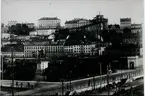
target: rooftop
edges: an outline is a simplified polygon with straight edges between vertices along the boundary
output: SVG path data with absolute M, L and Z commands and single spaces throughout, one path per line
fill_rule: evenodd
M 64 41 L 55 42 L 43 41 L 42 42 L 38 41 L 39 42 L 28 42 L 24 43 L 24 45 L 29 46 L 45 46 L 50 45 L 52 46 L 55 45 L 53 46 L 57 45 L 55 46 L 59 45 L 63 45 Z
M 76 23 L 80 21 L 81 20 L 86 20 L 87 22 L 87 19 L 79 18 L 75 18 L 72 20 L 67 21 L 64 23 Z
M 38 20 L 61 20 L 56 17 L 43 17 Z
M 120 18 L 120 21 L 131 21 L 131 18 Z
M 9 44 L 7 45 L 6 45 L 3 47 L 1 49 L 2 52 L 11 52 L 11 48 L 13 47 L 14 52 L 23 52 L 24 50 L 24 46 L 21 44 Z
M 41 42 L 40 41 L 36 42 L 27 42 L 23 44 L 28 46 L 31 45 L 29 46 L 36 45 L 40 45 L 45 46 L 46 45 L 50 45 L 50 42 L 46 41 L 47 42 L 43 41 Z

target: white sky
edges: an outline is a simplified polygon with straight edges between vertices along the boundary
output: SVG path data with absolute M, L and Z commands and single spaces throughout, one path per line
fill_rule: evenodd
M 42 17 L 55 17 L 57 16 L 60 20 L 61 18 L 61 24 L 64 25 L 64 23 L 66 20 L 70 20 L 74 18 L 82 18 L 91 19 L 96 16 L 99 12 L 105 17 L 109 19 L 109 23 L 115 24 L 115 23 L 119 24 L 120 18 L 123 17 L 131 17 L 132 19 L 132 23 L 143 23 L 143 10 L 143 0 L 1 0 L 1 17 L 2 15 L 1 19 L 2 23 L 8 24 L 6 23 L 11 20 L 16 20 L 19 22 L 29 22 L 36 23 L 38 19 L 39 19 Z

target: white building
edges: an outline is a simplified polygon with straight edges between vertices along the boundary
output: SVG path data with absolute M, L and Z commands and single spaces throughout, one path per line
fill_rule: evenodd
M 40 18 L 38 21 L 38 29 L 44 28 L 48 29 L 46 28 L 53 29 L 54 29 L 58 27 L 59 25 L 60 27 L 60 19 L 59 19 L 56 17 L 42 17 L 44 18 Z
M 47 68 L 48 68 L 49 61 L 41 61 L 40 67 L 42 71 L 43 70 Z
M 2 39 L 8 39 L 9 41 L 10 37 L 10 33 L 2 33 Z
M 20 35 L 15 37 L 17 38 L 15 39 L 23 40 L 23 41 L 31 39 L 30 38 L 30 36 L 26 35 Z
M 38 29 L 37 31 L 37 35 L 44 35 L 45 36 L 50 35 L 55 32 L 55 29 Z
M 128 57 L 127 58 L 128 62 L 127 60 L 128 64 L 128 68 L 130 69 L 139 67 L 143 67 L 143 60 L 141 59 L 144 59 L 137 56 L 130 56 Z
M 37 31 L 30 31 L 29 34 L 29 36 L 36 36 L 37 35 Z
M 92 44 L 88 45 L 74 45 L 64 46 L 64 52 L 68 53 L 69 55 L 69 53 L 74 54 L 78 54 L 82 53 L 87 54 L 92 54 L 93 50 L 94 48 L 95 50 L 95 44 Z
M 28 43 L 24 44 L 24 56 L 27 57 L 33 57 L 33 54 L 37 55 L 35 56 L 37 57 L 39 53 L 40 50 L 44 50 L 43 51 L 46 57 L 50 57 L 50 56 L 54 54 L 52 53 L 56 54 L 58 53 L 58 54 L 62 52 L 63 50 L 63 46 L 61 45 L 51 44 L 48 42 L 35 42 L 31 43 Z

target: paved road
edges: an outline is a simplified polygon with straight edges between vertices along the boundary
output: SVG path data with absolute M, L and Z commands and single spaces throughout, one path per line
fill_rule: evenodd
M 42 95 L 43 92 L 43 95 L 48 95 L 53 93 L 57 93 L 61 94 L 62 90 L 61 83 L 60 85 L 50 86 L 46 86 L 42 88 L 39 88 L 34 91 L 35 90 L 26 91 L 28 92 L 24 92 L 22 93 L 21 91 L 22 96 L 24 94 L 27 95 L 31 95 L 29 94 L 34 95 Z M 71 82 L 73 86 L 72 87 L 76 86 L 75 87 L 74 91 L 75 90 L 78 90 L 86 88 L 87 90 L 88 88 L 88 80 L 92 79 L 90 80 L 92 81 L 93 78 L 91 77 L 89 78 L 87 78 L 79 80 L 75 80 Z M 100 80 L 100 76 L 95 76 L 97 77 L 94 77 L 96 81 L 99 81 Z M 121 73 L 124 73 L 132 71 L 136 71 L 134 70 L 126 70 Z M 118 73 L 113 73 L 114 76 L 116 74 L 116 75 L 120 73 L 121 72 Z M 65 85 L 68 85 L 66 84 L 70 82 L 65 82 L 64 86 Z M 91 86 L 91 88 L 93 84 L 91 82 Z M 101 76 L 105 76 L 107 75 L 103 75 Z M 81 85 L 82 88 L 80 88 Z M 99 86 L 99 83 L 98 84 Z
M 17 93 L 14 94 L 25 95 L 42 95 L 43 92 L 43 95 L 48 95 L 53 93 L 57 93 L 56 92 L 60 94 L 61 94 L 62 89 L 61 84 L 61 82 L 39 82 L 41 83 L 39 87 L 38 87 L 33 90 L 26 91 Z M 72 87 L 76 86 L 75 87 L 75 91 L 76 90 L 84 89 L 84 88 L 89 89 L 88 86 L 88 80 L 91 80 L 91 83 L 93 79 L 92 77 L 89 78 L 87 78 L 79 80 L 75 80 L 71 82 L 73 86 Z M 134 71 L 136 70 L 124 70 L 123 72 L 115 73 L 112 74 L 114 75 L 118 75 L 120 73 L 125 73 Z M 96 76 L 94 77 L 97 82 L 100 80 L 100 76 Z M 66 82 L 64 84 L 66 87 L 67 83 L 69 84 L 69 82 Z M 91 85 L 89 86 L 91 86 L 94 84 L 92 82 Z M 105 76 L 107 75 L 102 75 L 102 77 Z M 34 83 L 34 81 L 32 81 L 33 83 Z M 35 84 L 36 82 L 35 80 Z M 81 86 L 82 88 L 80 88 Z M 99 83 L 98 84 L 99 86 Z
M 135 80 L 135 81 L 124 84 L 125 85 L 120 88 L 122 89 L 126 89 L 127 90 L 131 88 L 132 87 L 134 89 L 136 89 L 137 86 L 139 86 L 143 85 L 144 81 L 143 83 L 143 79 L 138 79 L 140 80 Z M 94 91 L 90 92 L 85 94 L 85 93 L 81 95 L 89 95 L 102 96 L 108 96 L 108 91 L 108 90 L 106 90 L 102 92 Z M 111 96 L 118 90 L 119 92 L 119 89 L 114 88 L 109 90 L 110 91 L 109 93 Z M 127 96 L 129 95 L 123 95 L 123 93 L 126 94 L 126 92 L 124 93 L 123 91 L 122 95 L 120 93 L 120 96 Z M 142 91 L 143 93 L 143 89 L 141 89 Z M 139 96 L 141 95 L 137 95 L 135 96 Z

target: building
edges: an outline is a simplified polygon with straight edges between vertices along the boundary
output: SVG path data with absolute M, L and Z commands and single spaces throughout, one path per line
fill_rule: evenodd
M 136 45 L 141 44 L 142 41 L 140 37 L 140 34 L 134 33 L 123 33 L 122 37 L 123 35 L 122 41 L 124 42 L 122 43 L 129 44 L 135 44 Z
M 17 35 L 15 39 L 23 41 L 29 40 L 30 38 L 30 36 L 28 35 L 18 35 L 18 37 Z
M 138 56 L 129 56 L 128 58 L 127 56 L 127 60 L 128 68 L 131 69 L 138 68 L 139 67 L 143 67 L 143 60 L 142 62 L 143 58 L 141 58 Z
M 8 31 L 8 26 L 3 26 L 5 27 L 1 27 L 1 32 L 3 33 L 7 33 Z
M 131 24 L 131 32 L 134 33 L 142 33 L 142 24 Z
M 31 42 L 24 44 L 24 56 L 27 57 L 33 57 L 38 58 L 39 52 L 39 51 L 43 50 L 43 55 L 45 55 L 45 58 L 48 58 L 54 55 L 58 55 L 61 54 L 62 50 L 63 52 L 63 46 L 62 45 L 54 44 L 53 44 L 49 42 L 32 42 L 30 43 Z
M 124 43 L 131 44 L 140 44 L 138 45 L 142 46 L 142 24 L 131 24 L 131 32 L 123 33 L 122 37 L 123 36 L 123 38 L 122 38 Z
M 73 20 L 67 21 L 65 23 L 65 28 L 75 28 L 84 26 L 90 24 L 90 21 L 86 19 L 80 18 L 74 18 Z
M 55 33 L 55 29 L 38 29 L 35 31 L 31 31 L 29 32 L 29 36 L 44 36 L 53 35 L 51 34 Z
M 12 55 L 12 49 L 10 48 L 13 48 L 13 56 L 16 57 L 24 57 L 24 46 L 20 44 L 8 44 L 6 45 L 1 48 L 2 54 L 3 56 L 7 57 L 11 57 Z
M 35 24 L 33 23 L 23 23 L 25 24 L 29 27 L 27 28 L 35 28 Z
M 9 27 L 13 25 L 16 25 L 18 22 L 14 20 L 12 21 L 8 21 L 8 25 L 7 23 L 8 27 Z
M 37 31 L 30 31 L 29 34 L 29 36 L 37 36 Z
M 105 19 L 103 15 L 96 15 L 92 20 L 88 20 L 89 23 L 86 23 L 82 26 L 75 27 L 77 26 L 76 22 L 75 25 L 70 25 L 74 27 L 72 28 L 71 29 L 70 27 L 69 32 L 86 32 L 84 31 L 89 32 L 95 34 L 95 37 L 97 37 L 100 33 L 102 30 L 107 30 L 108 28 L 108 20 L 106 17 Z
M 89 21 L 92 22 L 88 25 L 84 27 L 84 30 L 91 32 L 95 32 L 95 33 L 97 37 L 98 33 L 99 35 L 102 30 L 107 30 L 108 28 L 108 20 L 106 17 L 105 19 L 103 15 L 97 15 L 91 20 Z
M 120 18 L 120 28 L 122 29 L 127 28 L 131 28 L 131 18 Z
M 42 29 L 46 28 L 47 29 L 55 29 L 60 26 L 60 19 L 59 19 L 56 17 L 42 17 L 44 18 L 40 18 L 38 21 L 38 29 L 41 29 L 42 27 Z
M 112 25 L 113 24 L 109 25 L 108 24 L 108 29 L 109 31 L 114 30 L 118 33 L 122 33 L 122 31 L 120 29 L 120 25 L 116 24 Z
M 47 36 L 52 34 L 55 33 L 55 29 L 37 29 L 37 35 L 40 35 Z
M 10 33 L 2 33 L 2 37 L 0 38 L 5 39 L 9 40 L 10 38 Z
M 8 40 L 2 39 L 1 41 L 1 45 L 4 46 L 8 44 L 11 44 L 10 40 Z
M 73 54 L 71 55 L 79 54 L 84 53 L 82 54 L 89 55 L 93 55 L 98 52 L 101 54 L 102 54 L 102 51 L 105 51 L 105 47 L 110 46 L 109 42 L 108 44 L 104 43 L 106 44 L 101 43 L 103 44 L 97 44 L 99 45 L 94 44 L 90 44 L 78 45 L 70 45 L 64 46 L 64 52 L 67 54 Z

